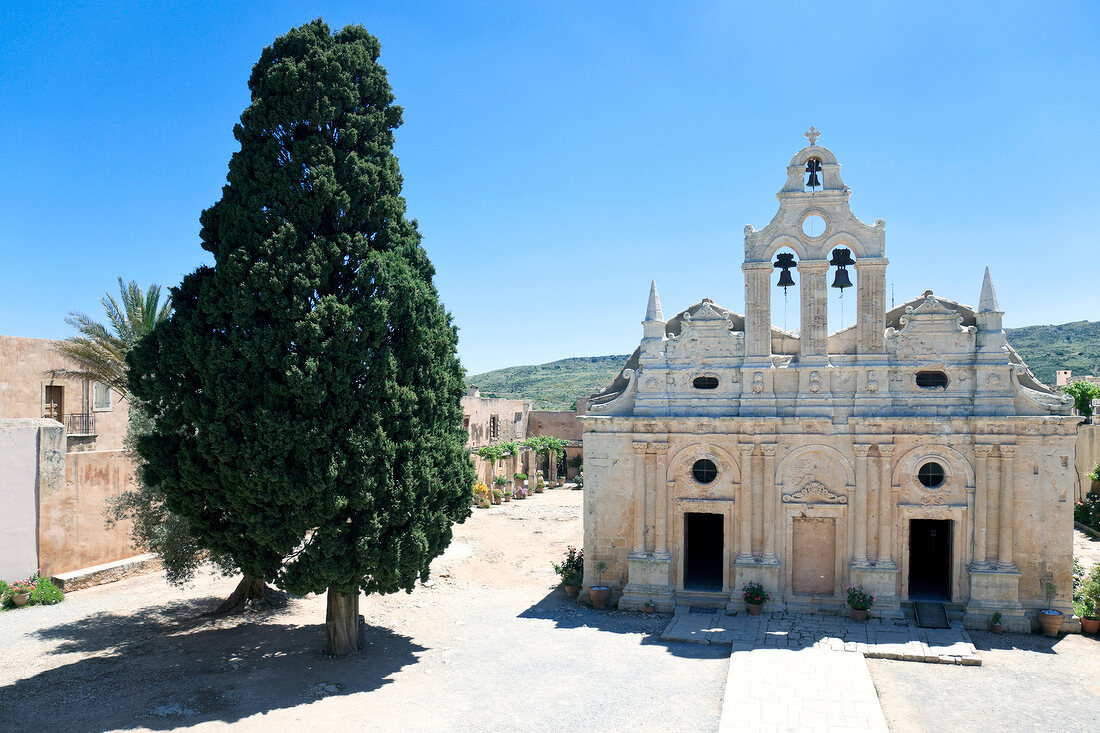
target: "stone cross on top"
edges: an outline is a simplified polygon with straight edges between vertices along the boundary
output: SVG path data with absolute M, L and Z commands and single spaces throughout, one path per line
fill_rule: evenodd
M 804 135 L 809 141 L 811 146 L 816 146 L 816 141 L 821 133 L 815 130 L 814 126 L 811 126 L 808 132 L 804 133 Z

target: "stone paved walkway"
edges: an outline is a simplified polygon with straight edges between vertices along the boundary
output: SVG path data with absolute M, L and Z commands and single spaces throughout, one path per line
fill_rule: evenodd
M 774 647 L 732 652 L 719 728 L 720 733 L 748 731 L 772 732 L 807 731 L 837 733 L 844 731 L 887 733 L 888 728 L 872 680 L 862 656 L 822 647 L 795 649 Z
M 749 731 L 887 732 L 887 725 L 864 658 L 868 657 L 980 666 L 981 662 L 974 645 L 959 620 L 949 629 L 922 629 L 909 620 L 872 617 L 865 622 L 855 622 L 846 616 L 788 612 L 764 614 L 756 617 L 743 613 L 728 615 L 723 611 L 699 611 L 679 606 L 662 635 L 662 640 L 732 645 L 719 731 Z
M 959 621 L 953 621 L 950 629 L 920 629 L 911 620 L 870 617 L 867 622 L 856 622 L 845 616 L 802 613 L 768 613 L 755 617 L 743 613 L 728 615 L 723 611 L 701 613 L 680 606 L 661 636 L 663 640 L 713 644 L 730 644 L 734 652 L 762 648 L 781 648 L 792 649 L 819 648 L 860 653 L 865 657 L 980 666 L 981 660 L 969 636 Z

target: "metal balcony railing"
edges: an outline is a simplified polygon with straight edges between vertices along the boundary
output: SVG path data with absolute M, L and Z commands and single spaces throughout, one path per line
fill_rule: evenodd
M 96 431 L 95 414 L 76 413 L 78 414 L 67 414 L 64 421 L 68 434 L 73 435 L 94 435 Z

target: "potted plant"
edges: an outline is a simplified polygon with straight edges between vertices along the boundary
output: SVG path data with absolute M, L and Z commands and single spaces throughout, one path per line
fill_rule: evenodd
M 1040 610 L 1038 617 L 1039 625 L 1043 634 L 1049 637 L 1057 637 L 1062 625 L 1064 618 L 1064 614 L 1060 611 L 1050 608 L 1056 594 L 1056 587 L 1054 583 L 1048 580 L 1044 585 L 1044 590 L 1047 606 L 1047 608 Z
M 513 490 L 513 497 L 518 500 L 522 500 L 527 498 L 528 492 L 528 488 L 521 486 L 516 486 Z
M 656 604 L 651 600 L 647 600 L 643 606 L 645 613 L 649 614 L 656 613 L 657 608 Z
M 472 495 L 473 503 L 480 507 L 483 502 L 487 503 L 490 496 L 490 491 L 487 485 L 483 481 L 478 481 L 473 485 Z
M 1003 629 L 1001 621 L 1002 621 L 1002 613 L 999 611 L 995 611 L 992 615 L 990 621 L 990 631 L 993 633 L 998 634 L 1002 633 Z
M 852 611 L 852 618 L 856 621 L 866 621 L 868 615 L 869 609 L 873 606 L 875 599 L 874 595 L 865 591 L 860 583 L 859 585 L 850 585 L 846 588 L 848 603 Z
M 567 549 L 566 557 L 561 564 L 553 563 L 554 570 L 561 578 L 567 596 L 576 597 L 583 582 L 583 550 L 579 551 L 571 544 Z
M 749 614 L 753 616 L 757 616 L 761 615 L 764 603 L 769 599 L 769 595 L 760 582 L 756 581 L 749 581 L 743 585 L 743 591 L 742 596 Z
M 599 610 L 606 609 L 607 602 L 610 596 L 610 587 L 603 584 L 602 577 L 607 568 L 607 563 L 603 561 L 597 561 L 594 566 L 598 577 L 598 584 L 591 587 L 589 591 L 589 596 L 592 602 L 593 607 Z
M 513 489 L 506 487 L 503 491 L 503 501 L 507 503 L 511 501 L 513 493 Z
M 35 578 L 27 579 L 15 581 L 10 584 L 12 602 L 16 606 L 26 606 L 36 586 Z
M 1100 632 L 1100 565 L 1095 565 L 1085 578 L 1081 588 L 1082 603 L 1084 613 L 1077 614 L 1081 617 L 1082 633 L 1094 634 Z
M 495 487 L 492 491 L 492 504 L 498 505 L 502 502 L 504 494 L 502 489 Z
M 518 485 L 522 485 L 527 479 L 527 473 L 519 472 L 514 473 L 514 478 L 517 484 Z

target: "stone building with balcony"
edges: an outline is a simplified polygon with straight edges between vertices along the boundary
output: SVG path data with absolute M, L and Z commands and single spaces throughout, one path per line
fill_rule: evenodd
M 56 352 L 52 340 L 0 336 L 0 505 L 6 509 L 0 513 L 0 578 L 9 579 L 25 577 L 39 567 L 46 575 L 62 575 L 132 557 L 138 552 L 131 547 L 127 521 L 108 529 L 105 525 L 105 500 L 132 485 L 134 468 L 123 447 L 129 414 L 127 401 L 105 385 L 92 382 L 52 376 L 53 369 L 75 368 Z
M 761 230 L 746 226 L 743 265 L 746 313 L 741 316 L 706 298 L 666 320 L 655 283 L 651 286 L 640 345 L 613 383 L 590 399 L 582 419 L 585 474 L 585 579 L 594 578 L 593 563 L 605 560 L 622 608 L 638 609 L 649 600 L 666 610 L 678 604 L 741 607 L 741 587 L 759 580 L 771 595 L 767 609 L 843 609 L 848 584 L 860 584 L 877 596 L 875 612 L 896 615 L 915 599 L 940 602 L 971 625 L 984 627 L 993 611 L 1001 611 L 1009 628 L 1025 631 L 1045 602 L 1046 583 L 1056 588 L 1053 607 L 1071 615 L 1072 510 L 1076 427 L 1071 400 L 1038 382 L 1006 340 L 990 272 L 975 278 L 976 308 L 928 292 L 894 308 L 886 307 L 886 222 L 866 224 L 853 215 L 836 156 L 812 142 L 791 158 L 775 218 Z M 773 273 L 783 286 L 798 288 L 800 329 L 791 332 L 772 326 Z M 830 332 L 828 291 L 851 286 L 855 293 L 855 324 Z

